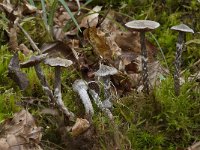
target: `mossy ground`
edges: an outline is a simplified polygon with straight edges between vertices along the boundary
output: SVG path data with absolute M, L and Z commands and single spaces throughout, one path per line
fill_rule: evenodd
M 190 68 L 189 67 L 200 58 L 199 44 L 192 44 L 187 47 L 183 54 L 183 61 L 182 70 L 189 69 L 184 74 L 186 81 L 181 88 L 181 94 L 177 97 L 174 95 L 173 80 L 172 76 L 167 76 L 158 87 L 154 88 L 151 94 L 147 97 L 134 91 L 128 96 L 115 100 L 114 104 L 113 113 L 118 131 L 114 130 L 107 117 L 97 108 L 95 108 L 95 114 L 93 118 L 93 130 L 92 128 L 93 139 L 75 138 L 71 137 L 63 126 L 63 116 L 57 117 L 45 114 L 40 114 L 40 111 L 48 105 L 47 101 L 42 102 L 38 101 L 24 106 L 32 112 L 36 118 L 38 123 L 44 127 L 42 145 L 47 149 L 72 149 L 85 143 L 85 149 L 114 149 L 114 143 L 113 139 L 115 131 L 119 136 L 120 149 L 136 149 L 147 150 L 166 149 L 173 150 L 177 148 L 186 148 L 194 142 L 200 140 L 199 132 L 200 126 L 200 83 L 195 81 L 188 81 L 187 77 L 198 70 L 195 66 Z M 186 1 L 180 1 L 166 0 L 165 3 L 153 1 L 127 1 L 105 1 L 104 4 L 111 2 L 115 9 L 136 19 L 148 19 L 160 22 L 161 26 L 154 34 L 159 44 L 161 45 L 172 73 L 175 49 L 175 45 L 177 34 L 170 30 L 170 27 L 179 23 L 183 22 L 192 27 L 196 31 L 200 31 L 200 24 L 196 19 L 200 17 L 199 14 L 200 3 L 196 0 Z M 7 72 L 9 61 L 12 55 L 8 50 L 5 31 L 6 25 L 6 21 L 0 21 L 1 44 L 0 51 L 0 123 L 4 120 L 20 109 L 19 102 L 22 102 L 23 98 L 31 98 L 46 99 L 40 85 L 33 68 L 22 70 L 27 73 L 31 83 L 29 88 L 25 92 L 20 91 L 13 81 L 7 77 Z M 65 70 L 62 76 L 62 86 L 63 98 L 66 105 L 71 111 L 76 112 L 76 116 L 83 117 L 84 112 L 83 107 L 79 102 L 75 100 L 77 95 L 72 91 L 71 84 L 74 80 L 80 76 L 76 71 L 71 72 Z M 35 28 L 29 32 L 36 42 L 51 41 L 46 32 L 42 21 L 37 18 L 30 18 L 30 21 L 23 24 L 24 28 L 28 31 L 37 23 L 40 28 Z M 54 70 L 43 66 L 45 73 L 50 84 L 53 85 Z M 200 39 L 200 34 L 188 35 L 185 39 Z M 28 43 L 24 36 L 20 35 L 19 38 L 20 42 Z M 159 53 L 158 58 L 163 65 L 165 64 Z M 156 43 L 149 34 L 149 41 Z M 92 5 L 99 4 L 99 1 L 94 1 Z M 20 59 L 27 59 L 22 56 Z M 1 14 L 2 19 L 5 14 Z

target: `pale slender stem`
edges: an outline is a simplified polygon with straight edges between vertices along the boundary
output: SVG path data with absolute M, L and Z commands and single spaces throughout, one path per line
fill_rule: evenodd
M 64 114 L 68 117 L 73 120 L 74 116 L 74 114 L 68 110 L 68 109 L 64 104 L 62 99 L 61 86 L 61 67 L 57 66 L 56 68 L 55 66 L 55 78 L 54 91 L 54 95 L 56 102 L 57 105 Z

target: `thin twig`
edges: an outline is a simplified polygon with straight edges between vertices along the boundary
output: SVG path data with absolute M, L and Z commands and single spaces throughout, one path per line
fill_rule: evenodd
M 40 55 L 41 53 L 41 51 L 40 50 L 30 36 L 26 31 L 20 24 L 16 23 L 17 25 L 22 31 L 29 41 L 33 49 L 39 53 Z

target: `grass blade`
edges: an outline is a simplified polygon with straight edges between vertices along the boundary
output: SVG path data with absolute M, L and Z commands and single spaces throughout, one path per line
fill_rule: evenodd
M 49 31 L 49 26 L 47 20 L 47 14 L 45 6 L 45 1 L 43 0 L 41 0 L 42 8 L 43 14 L 43 18 L 47 31 Z
M 54 15 L 58 6 L 58 1 L 56 0 L 54 0 L 52 5 L 50 9 L 51 10 L 48 18 L 48 24 L 51 32 L 52 32 L 53 26 L 53 21 Z
M 35 6 L 35 4 L 33 0 L 28 0 L 31 5 L 34 6 Z
M 77 22 L 75 18 L 74 17 L 74 16 L 69 8 L 67 4 L 64 0 L 59 0 L 59 1 L 64 7 L 69 14 L 71 18 L 79 30 L 81 31 L 80 27 Z

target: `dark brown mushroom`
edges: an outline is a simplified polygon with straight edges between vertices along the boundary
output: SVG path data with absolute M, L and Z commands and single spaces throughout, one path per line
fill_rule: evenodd
M 143 68 L 142 74 L 144 87 L 145 93 L 149 94 L 149 87 L 148 70 L 147 65 L 148 59 L 146 47 L 145 40 L 145 32 L 154 30 L 155 29 L 159 27 L 161 25 L 157 22 L 148 20 L 133 20 L 135 21 L 131 21 L 125 24 L 125 26 L 126 26 L 131 29 L 131 30 L 140 32 L 140 41 L 141 47 L 142 63 L 142 70 Z
M 183 51 L 185 34 L 186 32 L 193 33 L 194 33 L 194 31 L 186 25 L 185 24 L 181 24 L 176 26 L 171 27 L 171 29 L 179 32 L 179 33 L 176 45 L 176 56 L 174 64 L 175 65 L 174 78 L 174 85 L 175 95 L 178 96 L 180 92 L 180 75 L 181 59 L 182 53 Z
M 67 68 L 68 67 L 74 63 L 70 60 L 64 59 L 57 57 L 55 58 L 50 58 L 46 59 L 44 63 L 50 66 L 55 67 L 55 73 L 54 90 L 54 96 L 56 100 L 56 102 L 58 106 L 63 112 L 66 116 L 72 119 L 74 116 L 74 114 L 68 110 L 66 106 L 64 104 L 62 100 L 61 87 L 61 67 Z

